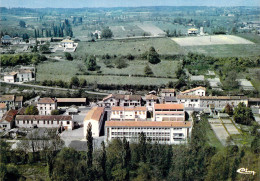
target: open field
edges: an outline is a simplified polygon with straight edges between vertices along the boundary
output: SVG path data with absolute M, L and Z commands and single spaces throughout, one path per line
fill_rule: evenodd
M 175 81 L 175 79 L 167 78 L 140 77 L 132 77 L 133 74 L 140 75 L 144 75 L 144 68 L 146 65 L 146 61 L 137 60 L 128 62 L 129 64 L 127 68 L 122 69 L 112 68 L 106 68 L 104 64 L 101 60 L 96 63 L 101 66 L 102 74 L 97 74 L 96 72 L 89 72 L 96 75 L 79 75 L 78 78 L 83 78 L 87 80 L 87 82 L 92 83 L 96 82 L 100 84 L 130 84 L 134 85 L 138 84 L 147 85 L 157 85 L 166 84 L 170 81 Z M 61 61 L 57 62 L 46 62 L 38 65 L 37 70 L 37 81 L 50 80 L 59 80 L 70 81 L 71 77 L 75 76 L 79 72 L 78 68 L 79 64 L 84 67 L 84 64 L 80 61 Z M 159 64 L 155 65 L 150 65 L 153 71 L 155 76 L 170 76 L 175 77 L 175 71 L 177 67 L 178 63 L 177 61 L 163 61 Z M 101 75 L 103 74 L 123 74 L 128 76 L 106 75 Z
M 145 22 L 139 23 L 140 22 L 136 23 L 134 23 L 144 31 L 149 33 L 153 36 L 161 36 L 166 34 L 165 32 L 158 27 L 153 24 L 150 22 Z
M 125 55 L 129 54 L 135 55 L 139 55 L 147 51 L 148 51 L 151 46 L 154 46 L 156 50 L 159 54 L 169 54 L 167 55 L 184 54 L 185 50 L 169 38 L 145 38 L 143 39 L 121 40 L 104 41 L 92 42 L 79 42 L 79 44 L 76 52 L 75 53 L 76 55 L 83 56 L 86 54 L 102 55 L 106 54 L 115 55 L 113 54 L 120 55 L 118 54 Z
M 172 38 L 173 42 L 174 41 L 181 46 L 197 46 L 210 45 L 214 45 L 237 44 L 254 44 L 254 43 L 250 41 L 240 37 L 232 35 L 214 35 L 210 36 L 199 36 L 180 38 Z
M 138 36 L 143 36 L 144 31 L 136 25 L 123 24 L 120 26 L 121 25 L 114 26 L 110 26 L 110 28 L 113 33 L 113 38 L 131 37 Z

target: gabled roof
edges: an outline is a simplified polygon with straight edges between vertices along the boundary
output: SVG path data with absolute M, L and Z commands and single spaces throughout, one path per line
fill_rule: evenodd
M 201 86 L 197 87 L 192 89 L 186 90 L 180 93 L 183 94 L 195 91 L 201 89 L 205 91 L 206 91 L 206 88 Z
M 7 72 L 5 76 L 13 76 L 17 75 L 17 72 L 9 72 L 8 74 Z
M 93 107 L 87 114 L 84 119 L 84 121 L 91 120 L 101 121 L 100 120 L 100 119 L 102 115 L 104 112 L 105 108 L 103 107 Z
M 19 69 L 18 72 L 19 74 L 28 73 L 32 73 L 32 71 L 27 69 Z
M 60 121 L 65 120 L 63 121 L 68 121 L 72 120 L 72 117 L 71 116 L 55 115 L 17 115 L 15 120 L 47 120 L 56 121 Z
M 40 98 L 38 102 L 38 104 L 54 104 L 55 102 L 55 100 L 51 98 L 47 97 L 43 98 Z
M 105 126 L 108 127 L 181 127 L 188 128 L 192 126 L 192 122 L 180 121 L 106 121 Z
M 0 97 L 0 101 L 14 101 L 15 100 L 15 96 L 13 95 L 3 95 L 1 96 Z
M 22 102 L 23 100 L 23 96 L 16 96 L 15 101 L 16 102 Z
M 13 109 L 10 110 L 4 114 L 3 119 L 2 117 L 1 122 L 4 121 L 11 122 L 14 118 L 16 115 L 18 111 L 16 110 L 11 110 Z
M 104 98 L 103 97 L 103 101 L 108 100 L 106 99 L 113 98 L 119 100 L 119 99 L 130 100 L 141 100 L 142 99 L 141 95 L 129 95 L 115 94 L 111 94 L 109 95 Z
M 64 43 L 73 43 L 74 41 L 67 39 L 65 39 L 60 42 Z
M 182 104 L 154 104 L 154 109 L 184 109 L 184 105 Z
M 12 40 L 12 38 L 8 35 L 4 35 L 2 38 L 2 40 Z
M 0 109 L 6 109 L 7 107 L 6 108 L 6 103 L 0 103 Z
M 164 93 L 175 93 L 175 89 L 162 89 L 161 92 Z
M 176 95 L 177 99 L 200 99 L 201 96 L 197 95 L 177 95 L 177 97 Z
M 111 111 L 146 111 L 146 107 L 121 107 L 117 106 L 119 107 L 115 106 L 117 107 L 111 107 Z
M 152 94 L 148 94 L 150 95 L 145 95 L 145 99 L 148 100 L 157 100 L 158 98 L 158 97 Z
M 57 98 L 57 101 L 58 103 L 63 102 L 77 102 L 75 103 L 80 102 L 86 103 L 84 102 L 86 102 L 86 98 Z

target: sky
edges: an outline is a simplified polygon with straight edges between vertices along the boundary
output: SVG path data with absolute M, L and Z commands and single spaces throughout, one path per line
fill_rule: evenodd
M 43 8 L 47 7 L 58 8 L 72 8 L 95 7 L 127 7 L 150 6 L 260 6 L 260 0 L 0 0 L 0 7 L 15 7 L 38 8 Z

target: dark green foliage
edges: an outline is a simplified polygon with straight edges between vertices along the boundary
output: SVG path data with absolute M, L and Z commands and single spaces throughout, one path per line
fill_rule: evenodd
M 45 44 L 40 46 L 39 50 L 43 53 L 50 53 L 50 48 L 49 50 L 50 44 L 48 42 Z
M 1 55 L 0 58 L 1 62 L 1 66 L 13 66 L 23 64 L 37 64 L 43 61 L 46 61 L 47 59 L 44 55 L 34 54 L 17 54 L 15 55 Z
M 232 71 L 230 71 L 226 76 L 224 81 L 223 83 L 224 87 L 226 90 L 230 90 L 238 88 L 239 86 L 238 82 L 236 81 L 237 77 L 236 72 Z
M 89 123 L 87 129 L 87 133 L 86 137 L 87 143 L 87 164 L 88 168 L 92 168 L 93 156 L 93 142 L 92 131 L 92 127 L 91 123 Z
M 72 77 L 70 83 L 70 87 L 74 87 L 72 86 L 78 87 L 79 85 L 79 80 L 77 76 L 73 76 L 75 77 Z
M 148 75 L 153 75 L 153 72 L 149 65 L 147 64 L 144 69 L 145 75 L 150 76 Z
M 25 113 L 25 115 L 38 115 L 39 113 L 38 109 L 36 109 L 38 108 L 32 105 L 30 105 L 26 108 Z
M 229 104 L 228 103 L 225 107 L 225 113 L 226 113 L 231 116 L 233 115 L 233 109 L 231 105 Z
M 153 64 L 157 64 L 161 62 L 160 58 L 159 60 L 159 55 L 156 51 L 154 47 L 150 47 L 149 51 L 148 52 L 147 58 L 150 63 Z
M 64 54 L 66 59 L 70 61 L 74 60 L 73 59 L 72 55 L 70 53 L 66 52 Z
M 59 110 L 56 109 L 51 111 L 51 115 L 59 115 L 60 114 Z
M 111 38 L 113 37 L 113 34 L 110 28 L 109 30 L 109 27 L 106 27 L 102 30 L 101 37 L 102 38 L 106 38 L 104 39 Z
M 236 123 L 247 125 L 251 125 L 252 122 L 255 121 L 254 116 L 250 107 L 245 107 L 247 106 L 243 103 L 239 103 L 237 107 L 234 110 L 234 116 L 233 116 Z
M 86 61 L 85 59 L 87 65 L 87 69 L 90 71 L 94 71 L 98 69 L 98 67 L 96 61 L 96 57 L 95 57 L 93 55 L 89 56 L 87 59 L 86 57 Z
M 119 57 L 115 59 L 114 63 L 117 69 L 118 68 L 119 69 L 126 68 L 128 65 L 125 59 L 119 58 Z
M 23 28 L 27 27 L 26 26 L 26 25 L 25 21 L 20 20 L 19 22 L 19 26 Z

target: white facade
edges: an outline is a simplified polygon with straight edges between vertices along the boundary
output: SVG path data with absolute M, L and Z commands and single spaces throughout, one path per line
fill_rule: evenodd
M 36 126 L 39 128 L 56 128 L 63 127 L 67 130 L 71 130 L 74 128 L 74 124 L 71 116 L 67 116 L 55 115 L 50 116 L 32 115 L 17 115 L 15 120 L 15 124 L 17 127 L 24 128 L 32 128 Z
M 181 92 L 182 95 L 192 95 L 205 96 L 206 94 L 206 88 L 204 87 L 197 87 L 192 89 L 191 89 Z
M 192 122 L 186 122 L 178 121 L 176 122 L 172 121 L 166 122 L 144 121 L 107 121 L 106 124 L 105 129 L 106 141 L 110 141 L 113 139 L 118 138 L 122 139 L 125 138 L 129 141 L 133 141 L 133 142 L 137 141 L 140 134 L 142 132 L 144 133 L 147 139 L 148 140 L 152 140 L 150 141 L 155 142 L 169 144 L 176 144 L 187 143 L 188 138 L 191 136 L 192 124 Z
M 174 97 L 176 94 L 175 89 L 162 89 L 161 92 L 161 97 L 164 97 L 162 98 L 167 97 Z
M 145 120 L 147 116 L 147 112 L 146 107 L 136 107 L 132 108 L 126 107 L 112 107 L 111 109 L 110 120 L 134 120 Z
M 18 72 L 17 77 L 19 82 L 25 82 L 32 81 L 33 80 L 32 73 L 30 70 L 28 70 L 24 71 Z
M 200 108 L 200 97 L 198 96 L 181 95 L 177 95 L 178 104 L 179 103 L 184 104 L 184 107 L 189 108 L 187 107 L 191 108 L 189 107 L 196 108 Z
M 11 75 L 7 74 L 9 75 L 4 75 L 4 82 L 7 82 L 14 83 L 16 78 L 16 73 L 15 75 Z
M 182 104 L 156 104 L 155 103 L 153 112 L 153 116 L 152 120 L 157 121 L 183 121 L 185 120 L 184 105 Z
M 74 46 L 74 41 L 68 39 L 64 39 L 66 40 L 61 41 L 60 45 L 63 47 L 69 48 L 73 48 Z
M 0 128 L 9 129 L 7 130 L 11 129 L 11 123 L 7 121 L 3 120 L 4 121 L 0 121 Z
M 132 107 L 141 106 L 142 102 L 142 97 L 139 95 L 129 95 L 115 94 L 111 94 L 107 96 L 104 99 L 98 103 L 99 106 L 104 107 L 122 106 L 127 107 Z
M 147 110 L 150 111 L 152 111 L 154 106 L 154 103 L 155 105 L 158 101 L 158 97 L 154 95 L 150 94 L 152 95 L 146 95 L 145 97 Z
M 92 136 L 94 137 L 98 137 L 100 136 L 100 132 L 104 123 L 104 113 L 105 115 L 104 108 L 102 107 L 94 107 L 88 112 L 84 120 L 84 136 L 86 139 L 88 125 L 91 124 L 92 128 Z
M 56 100 L 55 100 L 51 98 L 40 98 L 37 104 L 37 108 L 39 112 L 39 115 L 51 115 L 51 111 L 57 109 L 57 104 Z

